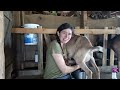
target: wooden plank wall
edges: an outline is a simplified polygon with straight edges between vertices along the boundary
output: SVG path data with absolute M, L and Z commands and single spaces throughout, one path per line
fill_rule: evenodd
M 25 19 L 24 23 L 35 23 L 41 25 L 43 26 L 41 27 L 48 28 L 56 28 L 61 24 L 67 22 L 71 24 L 76 27 L 76 26 L 80 26 L 80 18 L 78 17 L 67 17 L 63 16 L 65 17 L 61 16 L 57 16 L 49 15 L 35 14 L 30 14 L 32 15 L 25 15 Z

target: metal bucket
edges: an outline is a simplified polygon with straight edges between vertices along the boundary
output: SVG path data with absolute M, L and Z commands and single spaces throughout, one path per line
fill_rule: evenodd
M 28 33 L 30 34 L 25 34 L 24 37 L 24 41 L 25 45 L 37 45 L 38 42 L 37 38 L 37 34 L 32 34 Z M 25 24 L 21 27 L 26 28 L 36 28 L 41 25 L 38 24 Z
M 80 72 L 79 74 L 79 78 L 82 79 L 87 79 L 86 73 L 84 72 Z

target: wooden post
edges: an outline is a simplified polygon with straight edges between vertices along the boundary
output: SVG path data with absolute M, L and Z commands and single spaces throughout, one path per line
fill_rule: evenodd
M 39 70 L 41 75 L 43 75 L 43 34 L 38 34 L 38 49 L 39 55 L 38 66 L 38 70 Z M 41 26 L 37 28 L 43 28 Z
M 20 11 L 13 11 L 13 15 L 14 19 L 13 17 L 14 20 L 13 27 L 20 27 L 21 25 L 21 20 Z
M 110 66 L 114 66 L 114 52 L 111 48 L 110 51 Z
M 107 46 L 108 34 L 104 34 L 103 45 L 103 49 L 104 47 L 103 51 L 103 55 L 102 66 L 106 66 L 107 64 Z M 108 27 L 105 27 L 105 29 L 108 29 Z
M 114 52 L 111 48 L 110 51 L 110 66 L 114 66 Z M 112 38 L 116 35 L 111 35 L 111 39 Z M 114 27 L 111 28 L 114 29 Z
M 86 25 L 87 27 L 87 11 L 81 11 L 81 18 L 80 23 L 81 21 L 80 26 L 81 28 L 85 28 Z
M 23 52 L 22 54 L 23 48 L 21 44 L 22 42 L 21 34 L 20 34 L 15 35 L 14 33 L 13 38 L 14 42 L 13 43 L 13 49 L 16 54 L 15 63 L 16 61 L 16 68 L 17 70 L 21 69 L 21 61 L 24 57 L 23 56 Z M 14 16 L 13 21 L 14 19 L 13 27 L 17 27 L 17 28 L 21 26 L 21 11 L 13 11 L 13 18 Z
M 24 18 L 25 14 L 24 11 L 21 11 L 21 25 L 24 25 Z
M 4 48 L 4 16 L 3 12 L 5 11 L 0 11 L 0 30 L 1 28 L 0 33 L 0 79 L 5 79 L 5 61 Z
M 21 69 L 24 69 L 24 61 L 26 61 L 26 55 L 27 51 L 26 53 L 26 47 L 24 43 L 24 35 L 26 34 L 21 34 L 21 38 L 20 36 L 21 40 L 21 45 L 22 49 L 21 49 L 23 57 L 23 60 L 21 64 Z M 25 25 L 24 24 L 24 18 L 25 14 L 24 11 L 20 11 L 20 15 L 21 19 L 20 17 L 21 21 L 21 26 Z
M 47 47 L 48 48 L 50 41 L 51 43 L 50 35 L 48 34 L 44 34 L 43 33 L 44 37 Z

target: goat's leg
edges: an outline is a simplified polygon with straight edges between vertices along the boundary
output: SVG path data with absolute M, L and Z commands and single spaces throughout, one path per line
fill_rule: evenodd
M 82 69 L 84 70 L 88 77 L 88 79 L 92 79 L 92 75 L 93 73 L 92 72 L 87 66 L 85 62 L 80 62 L 79 64 Z
M 113 51 L 116 53 L 118 61 L 117 67 L 119 72 L 120 72 L 120 52 L 119 48 L 115 47 L 114 46 Z
M 118 63 L 117 68 L 118 66 L 118 70 L 120 73 L 120 56 L 118 54 Z
M 118 47 L 117 49 L 116 47 L 115 52 L 117 55 L 118 63 L 117 67 L 119 72 L 120 72 L 120 49 Z
M 97 65 L 96 64 L 95 60 L 93 56 L 91 56 L 90 61 L 93 67 L 95 68 L 97 76 L 97 79 L 100 79 L 100 71 Z

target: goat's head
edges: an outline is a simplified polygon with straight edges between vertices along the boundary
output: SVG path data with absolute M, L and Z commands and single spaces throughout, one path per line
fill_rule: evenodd
M 97 46 L 98 50 L 101 52 L 103 52 L 103 47 L 99 46 Z

